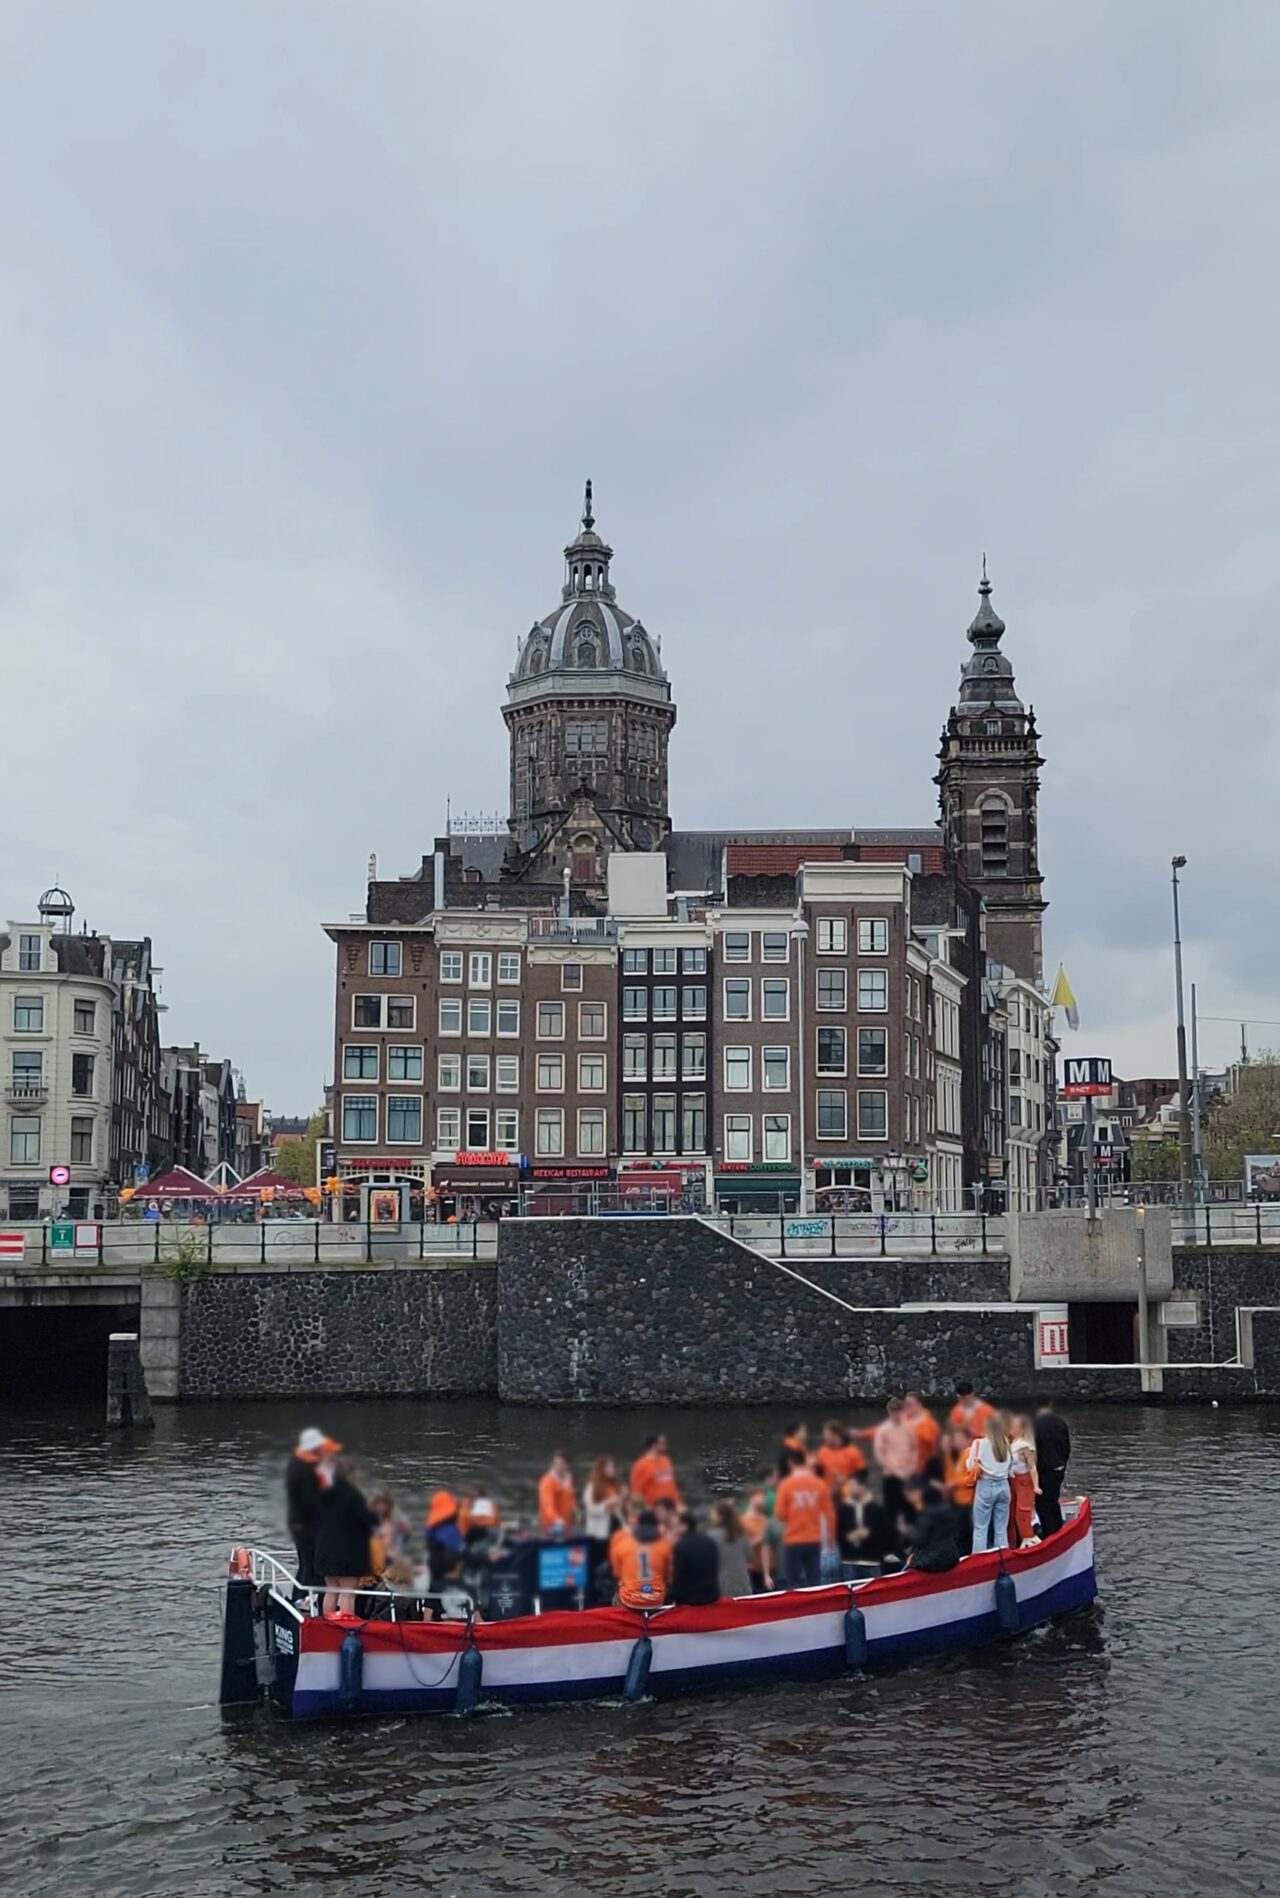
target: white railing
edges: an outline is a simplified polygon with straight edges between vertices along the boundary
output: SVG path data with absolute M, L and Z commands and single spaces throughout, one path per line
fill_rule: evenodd
M 972 1213 L 889 1213 L 877 1214 L 831 1215 L 722 1215 L 706 1220 L 728 1235 L 774 1257 L 820 1258 L 913 1255 L 982 1256 L 1006 1251 L 1006 1230 L 1002 1217 Z

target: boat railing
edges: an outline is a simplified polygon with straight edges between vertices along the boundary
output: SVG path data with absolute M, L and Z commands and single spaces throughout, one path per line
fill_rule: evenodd
M 268 1587 L 283 1605 L 302 1619 L 319 1616 L 321 1600 L 326 1592 L 353 1594 L 361 1600 L 388 1604 L 387 1620 L 397 1620 L 397 1608 L 411 1602 L 417 1609 L 425 1605 L 460 1606 L 459 1594 L 445 1595 L 409 1584 L 393 1589 L 377 1584 L 328 1592 L 323 1584 L 301 1584 L 291 1564 L 265 1551 L 239 1544 L 230 1553 L 228 1571 L 230 1578 L 250 1580 L 255 1587 Z M 447 1618 L 460 1622 L 472 1620 L 474 1611 L 469 1602 L 462 1613 L 453 1613 Z M 363 1616 L 366 1620 L 380 1618 L 376 1616 Z

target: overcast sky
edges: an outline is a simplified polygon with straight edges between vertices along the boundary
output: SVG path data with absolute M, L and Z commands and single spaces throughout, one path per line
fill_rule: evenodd
M 936 739 L 955 691 L 984 548 L 1019 685 L 1042 725 L 1048 974 L 1064 960 L 1084 1016 L 1075 1052 L 1110 1054 L 1122 1073 L 1172 1069 L 1169 855 L 1185 851 L 1187 960 L 1207 1015 L 1277 1017 L 1280 478 L 1276 348 L 1280 7 L 1138 0 L 1120 4 L 699 3 L 430 5 L 427 0 L 10 1 L 0 12 L 0 392 L 0 676 L 5 714 L 0 846 L 5 914 L 24 919 L 56 873 L 91 927 L 152 937 L 164 970 L 165 1034 L 228 1055 L 277 1112 L 309 1110 L 332 1066 L 332 951 L 319 924 L 362 908 L 369 851 L 385 876 L 412 870 L 453 808 L 506 806 L 502 696 L 517 637 L 553 605 L 589 473 L 622 604 L 660 635 L 680 714 L 672 748 L 672 811 L 680 827 L 932 822 Z M 1227 1060 L 1239 1031 L 1206 1023 L 1203 1058 Z

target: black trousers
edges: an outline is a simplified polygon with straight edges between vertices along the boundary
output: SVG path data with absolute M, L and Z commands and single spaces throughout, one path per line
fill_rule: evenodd
M 1041 1490 L 1037 1503 L 1041 1537 L 1047 1537 L 1063 1527 L 1063 1520 L 1059 1500 L 1061 1488 L 1065 1475 L 1065 1467 L 1041 1466 L 1038 1471 Z
M 294 1536 L 296 1559 L 296 1578 L 300 1584 L 307 1587 L 314 1586 L 323 1587 L 324 1578 L 318 1575 L 315 1570 L 315 1541 L 314 1534 L 301 1534 L 295 1531 Z
M 821 1544 L 783 1544 L 783 1574 L 786 1587 L 792 1589 L 809 1586 L 817 1586 L 821 1580 Z

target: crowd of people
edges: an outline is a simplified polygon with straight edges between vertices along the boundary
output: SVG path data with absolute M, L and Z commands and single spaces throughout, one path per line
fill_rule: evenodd
M 517 1541 L 585 1543 L 588 1554 L 581 1592 L 586 1605 L 613 1603 L 634 1608 L 708 1604 L 719 1599 L 913 1568 L 945 1572 L 972 1552 L 1033 1544 L 1062 1528 L 1060 1493 L 1071 1448 L 1069 1428 L 1047 1400 L 1031 1415 L 999 1410 L 962 1381 L 943 1425 L 915 1391 L 889 1401 L 882 1421 L 866 1428 L 829 1420 L 815 1437 L 798 1420 L 745 1495 L 718 1497 L 701 1516 L 685 1503 L 665 1434 L 649 1437 L 624 1477 L 612 1455 L 597 1456 L 579 1490 L 567 1456 L 556 1451 L 538 1484 L 536 1521 L 504 1523 L 498 1501 L 478 1488 L 463 1496 L 441 1487 L 429 1497 L 420 1537 L 385 1488 L 366 1497 L 343 1447 L 318 1428 L 304 1429 L 286 1470 L 286 1500 L 299 1586 L 318 1595 L 323 1614 L 350 1614 L 367 1591 L 429 1591 L 447 1617 L 488 1613 L 493 1570 Z

